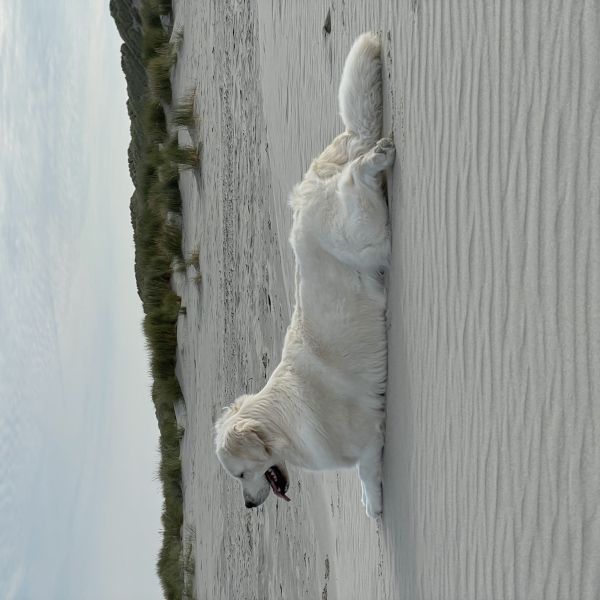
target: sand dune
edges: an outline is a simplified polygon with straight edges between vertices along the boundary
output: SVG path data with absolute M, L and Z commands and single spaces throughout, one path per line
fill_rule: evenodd
M 180 320 L 178 368 L 188 407 L 184 446 L 185 520 L 195 530 L 196 584 L 198 598 L 459 599 L 591 599 L 600 597 L 600 444 L 600 228 L 599 15 L 592 2 L 379 2 L 267 0 L 246 2 L 176 1 L 176 23 L 184 26 L 185 38 L 175 77 L 176 94 L 198 86 L 199 138 L 204 144 L 202 178 L 183 174 L 185 248 L 199 247 L 203 284 L 184 287 L 187 318 Z M 355 36 L 367 29 L 380 31 L 384 42 L 385 130 L 395 136 L 399 155 L 389 183 L 394 262 L 389 278 L 389 377 L 385 478 L 385 517 L 379 526 L 366 518 L 360 504 L 358 479 L 353 472 L 326 475 L 292 472 L 291 504 L 268 500 L 260 510 L 246 511 L 237 485 L 224 475 L 212 453 L 212 422 L 222 406 L 245 390 L 258 390 L 277 362 L 290 313 L 293 287 L 287 194 L 314 156 L 341 128 L 335 97 L 344 57 Z M 330 8 L 331 33 L 322 29 Z

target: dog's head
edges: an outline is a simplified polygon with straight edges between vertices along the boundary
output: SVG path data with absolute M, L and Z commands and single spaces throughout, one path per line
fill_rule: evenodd
M 215 425 L 215 443 L 217 457 L 226 471 L 240 482 L 246 508 L 252 508 L 258 506 L 266 500 L 271 490 L 279 497 L 287 501 L 291 500 L 286 495 L 289 484 L 287 470 L 283 461 L 274 456 L 272 439 L 268 432 L 268 427 L 257 419 L 257 415 L 250 416 L 240 409 L 251 396 L 242 396 L 226 409 Z

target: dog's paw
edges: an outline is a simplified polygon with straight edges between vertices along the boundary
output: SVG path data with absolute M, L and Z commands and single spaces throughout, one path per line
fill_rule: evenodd
M 368 165 L 376 172 L 384 170 L 391 166 L 394 162 L 395 158 L 395 146 L 393 140 L 390 138 L 381 138 L 375 145 L 369 153 L 365 157 Z
M 382 494 L 381 489 L 374 491 L 369 491 L 365 485 L 362 485 L 362 503 L 365 507 L 366 513 L 369 517 L 375 519 L 381 516 L 383 508 L 382 505 Z
M 384 159 L 385 168 L 390 166 L 394 163 L 395 157 L 395 146 L 393 140 L 390 138 L 381 138 L 377 143 L 374 148 L 374 153 L 378 155 Z
M 384 154 L 390 154 L 395 155 L 395 145 L 393 139 L 388 137 L 389 138 L 383 138 L 378 141 L 374 147 L 374 152 Z
M 381 498 L 374 502 L 368 497 L 365 505 L 366 513 L 369 518 L 375 519 L 379 518 L 382 514 L 383 510 Z

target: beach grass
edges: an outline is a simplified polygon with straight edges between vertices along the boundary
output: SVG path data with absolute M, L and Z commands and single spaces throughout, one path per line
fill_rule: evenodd
M 166 149 L 169 142 L 166 142 L 160 145 L 160 157 L 161 163 L 157 170 L 158 179 L 165 184 L 177 182 L 179 178 L 179 169 L 177 163 L 171 160 Z
M 171 86 L 170 75 L 171 69 L 176 62 L 175 55 L 169 52 L 161 52 L 152 57 L 148 62 L 147 69 L 149 87 L 153 97 L 168 104 L 171 102 Z
M 200 161 L 198 150 L 192 146 L 181 146 L 178 142 L 177 137 L 173 137 L 165 147 L 163 151 L 170 162 L 178 165 L 182 168 L 198 168 Z
M 164 239 L 159 242 L 164 244 L 172 258 L 182 258 L 182 250 L 181 246 L 182 240 L 182 234 L 180 226 L 167 222 L 163 225 L 163 233 Z
M 163 185 L 162 197 L 168 211 L 177 213 L 181 214 L 182 207 L 181 194 L 179 189 L 178 182 L 173 183 L 169 182 Z
M 163 105 L 159 101 L 151 100 L 145 104 L 143 115 L 143 123 L 145 135 L 148 141 L 152 144 L 157 144 L 163 141 L 167 136 L 167 123 Z
M 159 212 L 164 217 L 165 213 L 171 212 L 172 213 L 180 214 L 182 209 L 181 196 L 178 183 L 178 179 L 169 179 L 165 181 L 159 180 L 153 183 L 148 193 L 148 202 L 152 209 Z
M 195 559 L 194 556 L 195 534 L 195 530 L 191 531 L 188 541 L 184 544 L 184 557 L 183 561 L 184 577 L 184 585 L 183 596 L 184 600 L 193 600 L 194 598 Z
M 147 61 L 158 54 L 157 53 L 168 44 L 170 37 L 170 32 L 164 28 L 157 0 L 143 0 L 139 10 L 142 32 L 142 60 Z
M 186 261 L 186 265 L 189 266 L 193 266 L 197 271 L 199 268 L 199 261 L 200 257 L 198 248 L 197 250 L 196 248 L 189 256 L 187 260 Z
M 161 25 L 160 30 L 164 32 L 165 36 L 159 33 L 156 27 L 152 26 L 148 28 L 148 32 L 155 41 L 144 46 L 145 50 L 146 64 L 146 69 L 149 88 L 154 98 L 167 104 L 171 104 L 171 98 L 172 94 L 170 76 L 172 67 L 176 64 L 178 53 L 183 40 L 183 31 L 173 32 L 167 42 L 167 35 Z
M 177 420 L 174 406 L 185 400 L 175 373 L 177 346 L 177 320 L 186 310 L 181 304 L 181 298 L 171 289 L 173 270 L 186 266 L 182 248 L 181 214 L 182 203 L 179 185 L 180 168 L 196 168 L 199 164 L 198 149 L 190 147 L 179 147 L 175 132 L 169 132 L 169 128 L 192 127 L 195 122 L 193 94 L 188 95 L 172 108 L 171 70 L 175 65 L 183 40 L 183 30 L 174 31 L 165 24 L 172 21 L 172 0 L 142 0 L 138 12 L 131 0 L 111 0 L 111 12 L 125 42 L 126 55 L 134 58 L 122 63 L 128 85 L 130 106 L 142 107 L 137 114 L 130 111 L 132 140 L 136 152 L 130 155 L 130 172 L 135 188 L 130 204 L 134 239 L 136 281 L 144 312 L 143 329 L 146 339 L 153 382 L 151 396 L 159 428 L 160 462 L 158 468 L 164 499 L 161 518 L 163 539 L 157 562 L 157 570 L 166 599 L 193 598 L 193 572 L 189 562 L 194 553 L 188 546 L 184 556 L 183 529 L 183 492 L 181 454 L 181 444 L 184 433 Z
M 194 113 L 195 93 L 192 92 L 177 102 L 171 114 L 171 120 L 174 127 L 185 127 L 191 129 L 195 128 L 196 124 L 195 111 Z
M 147 61 L 157 56 L 160 49 L 164 47 L 169 41 L 169 36 L 160 23 L 158 25 L 152 24 L 144 24 L 142 42 L 142 58 Z
M 157 8 L 158 12 L 162 15 L 168 15 L 172 14 L 172 0 L 157 0 Z

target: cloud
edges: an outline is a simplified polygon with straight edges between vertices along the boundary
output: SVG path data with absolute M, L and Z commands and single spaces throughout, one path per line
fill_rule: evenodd
M 141 308 L 135 292 L 132 243 L 128 207 L 132 190 L 127 171 L 128 122 L 125 104 L 125 84 L 120 70 L 119 41 L 104 0 L 91 3 L 28 1 L 0 6 L 0 45 L 4 58 L 0 73 L 0 124 L 6 142 L 0 147 L 0 381 L 0 598 L 84 598 L 161 597 L 155 571 L 161 499 L 155 478 L 157 429 L 149 394 L 146 357 L 140 328 Z

